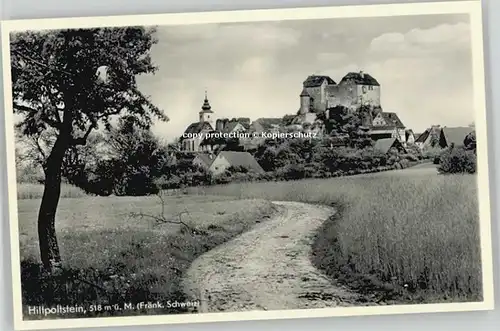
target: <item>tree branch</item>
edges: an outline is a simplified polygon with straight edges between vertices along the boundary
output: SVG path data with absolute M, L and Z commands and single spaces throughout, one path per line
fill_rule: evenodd
M 54 109 L 54 115 L 56 119 L 59 123 L 62 123 L 62 120 L 59 113 L 59 110 L 64 110 L 58 108 L 56 103 L 53 98 L 54 96 L 54 94 L 52 93 L 50 93 L 51 97 L 49 97 L 51 103 Z
M 72 146 L 85 145 L 88 137 L 89 136 L 91 132 L 96 126 L 95 124 L 91 124 L 85 133 L 83 137 L 73 138 L 72 142 L 71 143 Z
M 149 215 L 148 214 L 131 212 L 129 215 L 130 217 L 143 218 L 149 218 L 153 220 L 158 224 L 173 224 L 182 225 L 186 227 L 188 229 L 193 232 L 196 232 L 196 229 L 192 227 L 186 223 L 182 221 L 182 217 L 181 219 L 182 214 L 189 213 L 186 211 L 182 211 L 184 212 L 181 212 L 177 215 L 179 219 L 180 220 L 171 220 L 161 216 Z
M 122 109 L 120 109 L 110 112 L 104 113 L 97 117 L 98 120 L 109 116 L 116 115 L 120 114 L 121 110 Z
M 62 123 L 56 120 L 51 119 L 49 116 L 40 110 L 35 109 L 27 106 L 16 104 L 18 103 L 13 103 L 13 108 L 23 111 L 36 113 L 40 115 L 40 119 L 52 127 L 59 130 L 61 129 L 61 125 Z
M 27 61 L 32 63 L 36 65 L 44 68 L 49 70 L 50 73 L 50 69 L 51 70 L 68 75 L 73 75 L 69 72 L 65 71 L 61 69 L 55 68 L 54 67 L 43 63 L 28 56 L 23 54 L 20 52 L 16 50 L 12 50 L 12 53 L 15 54 L 20 57 Z
M 186 210 L 180 212 L 176 214 L 178 220 L 172 219 L 167 219 L 164 214 L 165 210 L 165 201 L 161 192 L 161 191 L 157 194 L 156 194 L 160 201 L 161 205 L 161 214 L 157 216 L 156 215 L 152 215 L 141 213 L 137 213 L 133 212 L 129 213 L 129 217 L 144 218 L 148 218 L 153 220 L 157 224 L 176 224 L 185 226 L 181 231 L 187 229 L 191 235 L 209 235 L 206 231 L 192 226 L 188 224 L 182 220 L 182 215 L 190 213 Z
M 33 137 L 33 142 L 35 145 L 35 146 L 39 152 L 41 154 L 44 161 L 44 163 L 47 159 L 47 157 L 43 149 L 40 144 L 39 139 L 39 137 Z

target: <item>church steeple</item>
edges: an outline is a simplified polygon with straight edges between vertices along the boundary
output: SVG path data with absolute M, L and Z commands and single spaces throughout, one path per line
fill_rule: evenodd
M 207 95 L 207 91 L 205 89 L 205 96 L 203 104 L 201 108 L 202 109 L 199 113 L 199 121 L 200 123 L 207 122 L 212 126 L 212 130 L 214 128 L 214 124 L 212 116 L 213 112 L 214 113 L 209 102 Z
M 212 112 L 211 110 L 211 106 L 208 100 L 207 93 L 206 89 L 205 92 L 205 97 L 204 102 L 202 106 L 202 112 Z

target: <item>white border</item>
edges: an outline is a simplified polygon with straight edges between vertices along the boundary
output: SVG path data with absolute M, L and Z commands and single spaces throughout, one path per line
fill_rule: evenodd
M 494 309 L 493 272 L 492 261 L 490 199 L 488 159 L 483 42 L 481 0 L 465 1 L 349 6 L 258 10 L 141 15 L 21 20 L 3 21 L 1 25 L 4 81 L 5 123 L 10 224 L 11 256 L 13 286 L 14 324 L 16 330 L 95 327 L 194 323 L 228 321 L 260 320 L 365 315 L 375 315 L 490 310 Z M 9 38 L 9 33 L 13 31 L 121 26 L 158 25 L 179 25 L 213 23 L 246 22 L 335 18 L 446 14 L 460 14 L 470 14 L 473 72 L 474 103 L 476 114 L 476 127 L 477 143 L 480 226 L 484 302 L 463 303 L 400 305 L 371 307 L 334 308 L 251 312 L 195 314 L 93 318 L 23 321 L 22 316 L 19 245 L 16 182 L 15 153 L 11 84 Z

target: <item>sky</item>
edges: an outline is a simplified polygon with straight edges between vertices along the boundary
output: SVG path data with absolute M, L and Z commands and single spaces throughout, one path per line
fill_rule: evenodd
M 422 132 L 431 125 L 454 126 L 466 126 L 474 122 L 471 48 L 468 15 L 426 15 L 415 16 L 305 20 L 288 21 L 160 26 L 157 31 L 158 43 L 152 48 L 152 60 L 160 68 L 156 74 L 137 77 L 139 89 L 150 96 L 155 104 L 161 108 L 170 119 L 169 123 L 159 123 L 154 126 L 154 132 L 169 140 L 179 137 L 190 123 L 197 122 L 206 89 L 216 118 L 248 117 L 252 120 L 262 117 L 281 117 L 286 114 L 295 114 L 299 108 L 302 83 L 310 74 L 328 75 L 338 83 L 347 72 L 361 70 L 374 76 L 381 85 L 381 101 L 383 110 L 397 113 L 407 128 Z

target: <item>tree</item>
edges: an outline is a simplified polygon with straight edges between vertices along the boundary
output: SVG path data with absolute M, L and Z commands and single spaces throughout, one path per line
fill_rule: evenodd
M 156 117 L 161 120 L 168 120 L 161 110 L 152 104 L 147 96 L 137 90 L 136 75 L 154 73 L 157 69 L 151 61 L 150 49 L 157 41 L 154 37 L 154 30 L 140 27 L 126 27 L 124 28 L 109 28 L 54 30 L 39 32 L 30 31 L 11 34 L 10 39 L 12 86 L 12 99 L 14 112 L 22 117 L 17 125 L 25 136 L 34 137 L 48 130 L 55 130 L 55 140 L 43 164 L 44 176 L 44 191 L 38 215 L 38 232 L 40 253 L 43 266 L 50 272 L 60 264 L 60 255 L 55 230 L 55 218 L 60 196 L 63 162 L 67 151 L 75 146 L 84 146 L 91 132 L 103 126 L 109 129 L 111 119 L 124 115 L 134 118 L 137 123 L 148 128 Z
M 325 113 L 320 114 L 322 115 L 317 118 L 324 122 L 325 127 L 328 134 L 333 137 L 349 137 L 350 142 L 349 145 L 353 148 L 364 148 L 374 145 L 368 132 L 368 128 L 363 126 L 365 124 L 369 124 L 373 115 L 373 109 L 367 106 L 363 106 L 353 111 L 351 111 L 347 108 L 343 106 L 337 106 L 327 110 L 329 116 L 327 118 Z
M 133 118 L 125 117 L 120 119 L 117 128 L 113 128 L 105 141 L 113 162 L 106 163 L 113 168 L 106 170 L 103 177 L 101 173 L 97 173 L 101 179 L 107 180 L 108 173 L 112 173 L 115 184 L 113 186 L 114 193 L 118 195 L 142 195 L 155 194 L 159 189 L 154 181 L 159 178 L 164 174 L 168 173 L 173 163 L 173 157 L 169 156 L 167 145 L 163 145 L 159 139 L 148 129 L 137 127 L 134 123 Z
M 464 145 L 466 150 L 470 150 L 476 153 L 476 132 L 474 131 L 470 133 L 466 135 L 466 136 L 464 139 Z
M 48 129 L 34 135 L 25 137 L 17 127 L 16 144 L 16 148 L 19 152 L 19 160 L 15 163 L 20 166 L 20 174 L 25 177 L 17 178 L 22 180 L 31 177 L 31 182 L 39 182 L 40 180 L 34 180 L 38 177 L 43 183 L 43 168 L 57 138 L 57 131 L 54 129 Z M 100 157 L 98 148 L 103 142 L 103 135 L 98 132 L 89 134 L 85 145 L 76 145 L 68 148 L 63 159 L 62 168 L 62 177 L 66 179 L 69 183 L 79 187 L 89 193 L 86 186 L 86 172 L 96 166 Z M 27 173 L 32 174 L 30 177 Z M 38 173 L 42 174 L 37 176 Z

